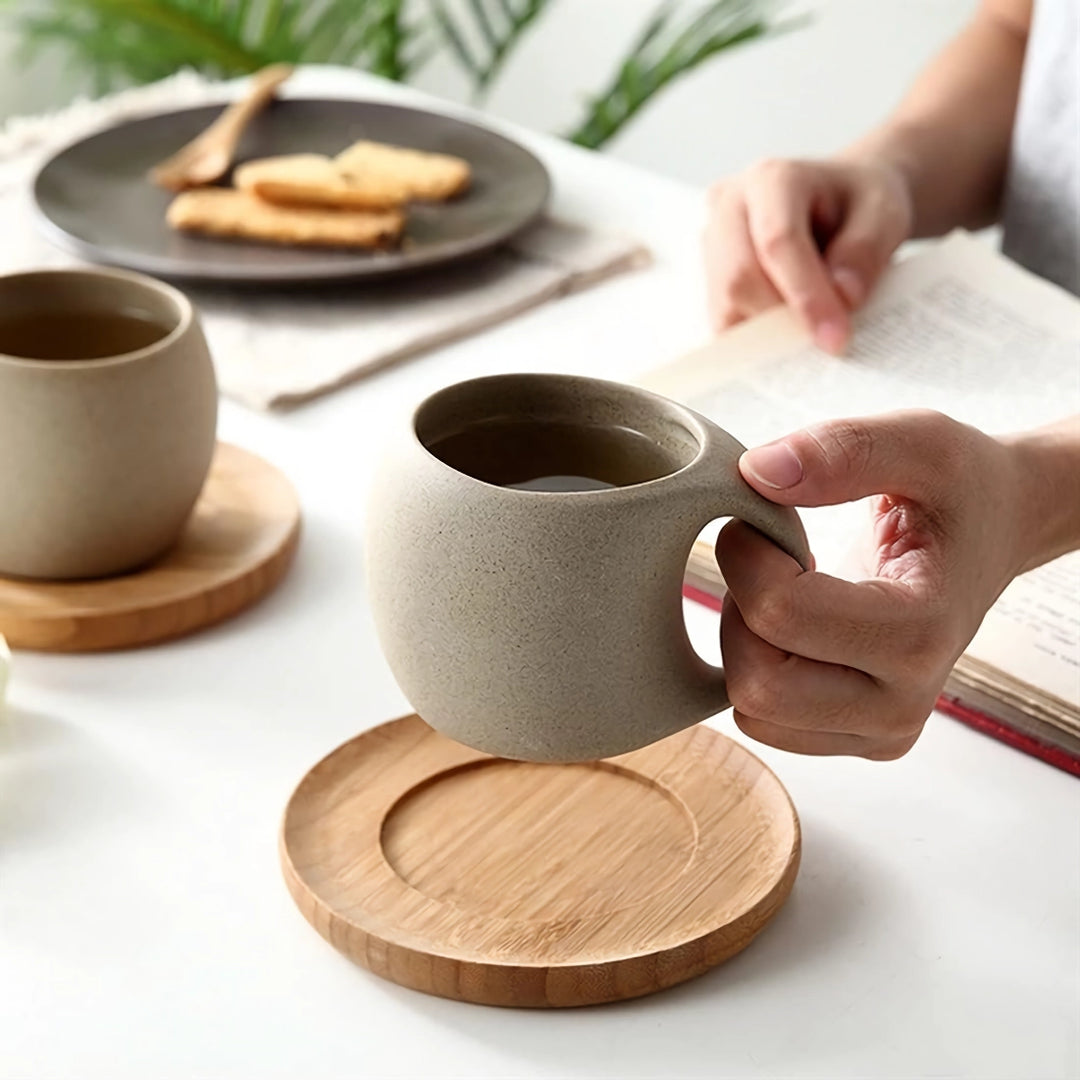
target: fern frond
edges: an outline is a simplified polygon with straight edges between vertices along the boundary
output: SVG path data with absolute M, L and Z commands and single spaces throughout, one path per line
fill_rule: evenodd
M 479 60 L 475 58 L 456 22 L 450 15 L 442 0 L 432 0 L 431 6 L 434 22 L 440 32 L 445 43 L 458 62 L 476 83 L 479 78 L 482 68 Z
M 153 81 L 185 67 L 224 77 L 246 74 L 272 62 L 323 62 L 359 66 L 394 80 L 404 80 L 438 50 L 447 51 L 466 72 L 478 97 L 486 93 L 517 45 L 554 0 L 379 0 L 0 0 L 0 18 L 12 24 L 22 39 L 21 54 L 57 46 L 92 73 L 99 92 L 127 83 Z M 802 24 L 802 20 L 775 21 L 772 13 L 789 0 L 662 0 L 642 27 L 603 91 L 587 103 L 586 115 L 568 137 L 578 145 L 597 148 L 608 142 L 666 86 L 728 48 Z
M 688 19 L 678 20 L 678 3 L 666 0 L 653 14 L 619 66 L 606 89 L 588 102 L 586 117 L 566 137 L 576 144 L 595 149 L 604 145 L 668 84 L 688 73 L 713 56 L 747 42 L 804 24 L 804 19 L 773 20 L 771 16 L 784 0 L 714 0 Z
M 79 65 L 91 69 L 102 90 L 123 82 L 142 82 L 164 77 L 182 66 L 219 76 L 241 75 L 273 62 L 334 62 L 363 67 L 398 80 L 412 69 L 405 52 L 415 33 L 404 17 L 405 0 L 0 0 L 0 14 L 13 24 L 31 52 L 52 46 L 63 48 Z
M 404 0 L 367 0 L 372 9 L 372 30 L 369 47 L 370 55 L 369 69 L 374 73 L 396 81 L 403 81 L 409 72 L 404 55 L 405 47 L 413 33 L 404 20 Z
M 470 0 L 458 16 L 453 16 L 443 0 L 431 0 L 432 14 L 447 46 L 473 83 L 474 95 L 479 100 L 487 92 L 515 47 L 531 26 L 549 6 L 551 0 Z

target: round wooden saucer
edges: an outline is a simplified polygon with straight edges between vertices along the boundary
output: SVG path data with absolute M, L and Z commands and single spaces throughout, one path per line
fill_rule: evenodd
M 800 831 L 793 805 L 779 780 L 745 748 L 703 725 L 621 757 L 589 764 L 543 765 L 495 759 L 439 736 L 415 714 L 374 728 L 339 747 L 304 776 L 285 809 L 280 855 L 288 888 L 306 918 L 333 946 L 382 977 L 418 990 L 468 1002 L 509 1006 L 575 1006 L 615 1001 L 655 992 L 699 974 L 742 950 L 777 912 L 791 890 L 799 863 Z
M 156 563 L 131 574 L 98 580 L 67 582 L 46 582 L 0 578 L 0 631 L 12 647 L 54 652 L 92 651 L 140 646 L 187 634 L 228 618 L 260 599 L 281 580 L 295 552 L 300 530 L 300 507 L 293 487 L 277 469 L 259 457 L 228 444 L 219 444 L 204 489 L 187 526 L 176 546 Z

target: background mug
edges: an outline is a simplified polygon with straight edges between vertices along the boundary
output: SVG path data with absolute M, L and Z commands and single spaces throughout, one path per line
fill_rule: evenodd
M 215 446 L 217 390 L 210 354 L 191 303 L 176 289 L 141 275 L 114 270 L 82 269 L 27 272 L 0 277 L 0 575 L 56 580 L 106 576 L 132 570 L 164 553 L 178 538 L 202 488 Z
M 744 482 L 736 465 L 744 447 L 707 419 L 658 395 L 616 383 L 570 376 L 510 375 L 478 379 L 446 388 L 422 403 L 376 478 L 368 518 L 366 549 L 369 597 L 381 644 L 394 676 L 417 712 L 436 729 L 465 744 L 500 756 L 539 761 L 591 760 L 633 750 L 695 723 L 729 706 L 723 672 L 697 657 L 683 622 L 681 588 L 690 548 L 702 528 L 713 519 L 733 515 L 758 528 L 807 568 L 811 556 L 796 512 L 766 501 Z

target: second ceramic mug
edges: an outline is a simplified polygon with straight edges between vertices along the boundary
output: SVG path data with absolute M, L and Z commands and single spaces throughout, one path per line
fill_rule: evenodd
M 217 391 L 211 359 L 192 305 L 178 290 L 144 276 L 115 270 L 41 270 L 0 277 L 0 575 L 55 580 L 107 576 L 134 569 L 162 554 L 178 538 L 202 488 L 215 446 Z
M 369 596 L 383 650 L 397 681 L 417 712 L 432 726 L 462 743 L 497 755 L 537 761 L 591 760 L 631 751 L 701 720 L 729 706 L 723 672 L 700 660 L 689 642 L 682 615 L 681 586 L 691 545 L 707 522 L 727 515 L 743 519 L 770 537 L 805 567 L 810 563 L 806 538 L 796 513 L 762 499 L 741 477 L 737 463 L 744 446 L 709 420 L 661 396 L 620 384 L 571 376 L 511 375 L 479 379 L 449 387 L 423 402 L 377 477 L 369 509 L 366 550 Z M 532 490 L 563 486 L 593 490 Z

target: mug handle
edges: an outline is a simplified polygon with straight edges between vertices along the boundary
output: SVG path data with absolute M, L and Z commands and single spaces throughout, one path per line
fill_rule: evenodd
M 810 570 L 812 562 L 810 548 L 802 522 L 794 509 L 770 502 L 751 487 L 743 478 L 738 468 L 738 461 L 746 447 L 722 428 L 702 416 L 694 414 L 705 434 L 702 452 L 691 468 L 697 496 L 696 503 L 701 509 L 694 536 L 709 522 L 721 517 L 732 517 L 743 521 L 758 530 L 798 562 L 804 570 Z M 700 661 L 704 680 L 700 688 L 711 714 L 730 707 L 724 671 Z

